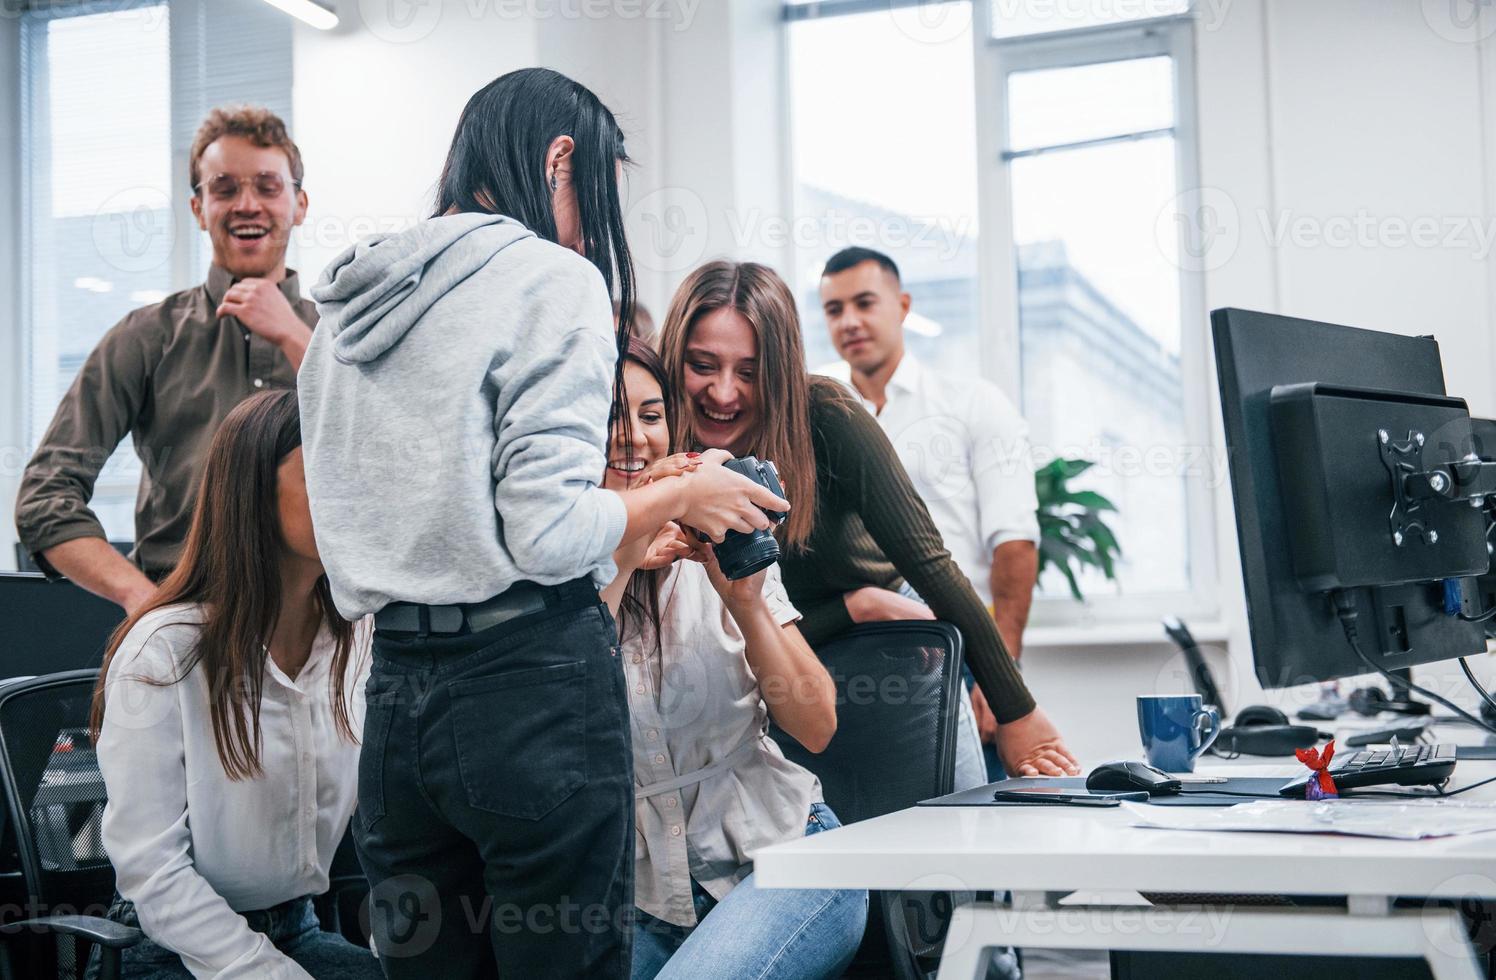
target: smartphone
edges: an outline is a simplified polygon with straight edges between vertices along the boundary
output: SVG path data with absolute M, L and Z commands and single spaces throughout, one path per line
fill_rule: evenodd
M 1038 805 L 1065 805 L 1113 807 L 1124 801 L 1135 802 L 1148 802 L 1148 793 L 1141 791 L 1094 792 L 1056 787 L 1028 787 L 1016 789 L 997 789 L 992 796 L 996 802 Z

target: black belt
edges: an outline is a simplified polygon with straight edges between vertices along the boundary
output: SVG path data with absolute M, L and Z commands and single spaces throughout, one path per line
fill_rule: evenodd
M 481 632 L 515 619 L 551 608 L 570 607 L 579 608 L 599 602 L 596 589 L 590 578 L 583 578 L 553 586 L 542 586 L 526 581 L 516 583 L 503 593 L 479 603 L 444 605 L 392 602 L 375 614 L 375 626 L 378 631 L 446 635 Z

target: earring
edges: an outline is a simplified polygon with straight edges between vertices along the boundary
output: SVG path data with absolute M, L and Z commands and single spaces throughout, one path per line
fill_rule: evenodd
M 550 187 L 553 192 L 557 190 L 558 186 L 558 182 L 556 170 L 553 168 L 550 181 Z

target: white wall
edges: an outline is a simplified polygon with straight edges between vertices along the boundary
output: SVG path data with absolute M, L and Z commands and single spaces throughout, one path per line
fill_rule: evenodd
M 0 15 L 0 132 L 6 135 L 0 142 L 0 214 L 9 218 L 0 223 L 0 324 L 0 370 L 5 378 L 18 378 L 23 352 L 20 324 L 19 253 L 21 236 L 19 171 L 20 93 L 20 18 Z M 23 385 L 8 383 L 0 387 L 0 499 L 6 506 L 0 521 L 0 569 L 15 569 L 13 547 L 16 536 L 11 510 L 24 461 Z
M 517 4 L 470 4 L 463 0 L 426 4 L 341 3 L 342 24 L 328 33 L 298 25 L 294 38 L 293 134 L 303 152 L 310 208 L 291 261 L 310 280 L 342 249 L 375 231 L 394 229 L 429 213 L 437 180 L 461 110 L 474 92 L 503 72 L 537 64 L 536 26 L 533 19 L 506 16 Z M 409 20 L 390 20 L 391 13 L 411 15 Z

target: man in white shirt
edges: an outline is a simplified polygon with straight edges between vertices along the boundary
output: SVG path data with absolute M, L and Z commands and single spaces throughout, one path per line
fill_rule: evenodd
M 911 295 L 902 289 L 898 268 L 889 257 L 872 249 L 844 248 L 827 262 L 819 288 L 831 340 L 843 361 L 825 372 L 852 385 L 889 437 L 956 562 L 992 611 L 996 626 L 1013 658 L 1019 658 L 1037 576 L 1039 533 L 1033 464 L 1024 421 L 1011 401 L 993 383 L 974 376 L 946 376 L 926 368 L 904 349 L 903 323 L 911 308 Z M 983 741 L 994 741 L 997 725 L 978 688 L 972 690 L 973 706 Z

